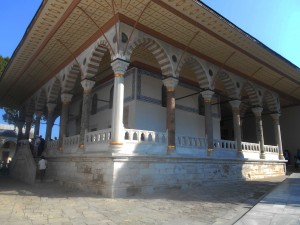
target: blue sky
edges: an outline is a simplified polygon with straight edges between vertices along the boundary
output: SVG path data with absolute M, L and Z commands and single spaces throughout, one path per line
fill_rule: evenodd
M 287 59 L 300 68 L 300 0 L 289 0 L 287 1 L 279 0 L 205 0 L 203 2 L 243 30 L 251 35 L 273 50 Z M 0 55 L 11 57 L 14 51 L 21 40 L 25 32 L 27 27 L 35 14 L 42 1 L 40 0 L 10 0 L 1 2 L 0 13 L 1 28 L 0 31 Z M 54 126 L 53 136 L 58 136 L 58 126 Z M 3 123 L 2 117 L 3 111 L 0 110 L 0 123 Z M 41 128 L 41 133 L 44 137 L 44 124 Z

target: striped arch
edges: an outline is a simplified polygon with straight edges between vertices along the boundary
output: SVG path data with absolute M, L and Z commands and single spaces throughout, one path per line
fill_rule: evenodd
M 210 83 L 206 72 L 204 66 L 198 61 L 195 58 L 191 57 L 185 57 L 179 64 L 177 70 L 176 69 L 176 74 L 180 74 L 182 67 L 186 64 L 190 65 L 190 67 L 194 72 L 195 73 L 200 86 L 200 87 L 204 88 L 208 88 L 210 87 Z
M 110 55 L 112 55 L 112 53 L 107 43 L 107 42 L 103 40 L 98 42 L 95 48 L 92 52 L 91 55 L 87 58 L 89 58 L 86 63 L 86 67 L 84 69 L 84 76 L 88 77 L 92 77 L 95 76 L 99 69 L 100 63 L 104 55 L 108 50 L 110 51 Z
M 55 80 L 51 82 L 51 84 L 47 87 L 49 88 L 48 93 L 48 102 L 57 102 L 57 100 L 59 96 L 61 89 L 61 87 L 59 79 L 55 78 Z
M 252 106 L 262 106 L 260 98 L 258 95 L 257 91 L 254 87 L 250 82 L 246 82 L 241 91 L 241 94 L 244 90 L 245 91 L 251 102 Z
M 174 76 L 172 66 L 167 54 L 163 47 L 159 45 L 156 41 L 150 38 L 143 38 L 136 41 L 130 45 L 127 52 L 125 56 L 127 59 L 131 59 L 130 58 L 134 49 L 138 47 L 141 47 L 146 49 L 150 51 L 156 59 L 161 68 L 162 73 L 163 75 L 168 77 L 170 76 Z
M 43 89 L 45 88 L 41 89 L 39 93 L 37 94 L 36 105 L 35 107 L 36 111 L 44 111 L 45 106 L 47 101 L 47 97 L 45 89 Z
M 251 106 L 248 102 L 242 101 L 240 105 L 240 116 L 241 118 L 245 116 L 245 114 Z
M 278 100 L 278 97 L 273 94 L 269 91 L 265 91 L 263 97 L 263 102 L 265 102 L 267 107 L 269 111 L 275 112 L 279 112 L 280 110 L 280 104 Z
M 64 70 L 62 73 L 61 78 L 62 84 L 62 88 L 63 92 L 69 92 L 74 89 L 76 81 L 79 76 L 81 76 L 81 71 L 79 66 L 76 62 L 72 62 L 74 63 L 70 65 L 66 68 Z
M 238 98 L 238 91 L 235 84 L 230 76 L 230 75 L 223 71 L 220 71 L 216 76 L 214 80 L 214 84 L 218 78 L 219 79 L 220 79 L 224 85 L 225 88 L 227 92 L 229 97 L 232 98 Z

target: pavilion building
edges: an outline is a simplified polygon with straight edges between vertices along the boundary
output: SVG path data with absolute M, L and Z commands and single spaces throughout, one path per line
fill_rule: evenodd
M 199 1 L 189 0 L 114 0 L 110 1 L 90 0 L 44 0 L 0 79 L 0 104 L 20 109 L 19 127 L 26 126 L 28 131 L 35 117 L 35 135 L 39 134 L 40 119 L 42 115 L 46 116 L 47 122 L 45 155 L 49 162 L 48 176 L 64 185 L 113 197 L 152 192 L 169 188 L 187 188 L 208 182 L 217 182 L 258 178 L 286 174 L 280 125 L 280 114 L 290 119 L 293 111 L 297 111 L 300 97 L 300 72 L 298 68 L 251 36 Z M 28 156 L 27 135 L 18 134 L 26 140 L 19 140 L 19 147 L 12 168 L 14 176 L 21 178 L 34 173 L 25 169 L 17 162 Z M 50 140 L 53 123 L 60 116 L 60 132 L 58 140 Z M 287 108 L 287 115 L 283 114 L 282 108 Z M 27 168 L 34 168 L 32 161 Z

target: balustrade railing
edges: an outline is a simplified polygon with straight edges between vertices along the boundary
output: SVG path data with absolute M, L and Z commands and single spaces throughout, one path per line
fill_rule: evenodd
M 100 143 L 106 143 L 110 141 L 111 139 L 111 129 L 106 129 L 102 130 L 99 130 L 91 132 L 85 134 L 85 144 Z
M 129 129 L 125 129 L 125 135 L 124 137 L 125 141 L 132 141 L 148 143 L 166 143 L 167 141 L 167 136 L 165 132 L 160 132 L 143 130 Z
M 242 142 L 242 150 L 245 151 L 249 151 L 258 152 L 260 151 L 260 147 L 258 143 L 252 143 L 246 142 Z
M 213 142 L 214 146 L 214 148 L 218 149 L 227 150 L 236 150 L 236 141 L 224 140 L 219 140 L 215 139 Z
M 79 144 L 79 139 L 80 135 L 74 135 L 76 136 L 64 137 L 63 142 L 64 147 L 72 146 L 76 145 L 77 147 Z
M 206 138 L 197 137 L 183 136 L 177 136 L 176 139 L 176 144 L 177 146 L 188 147 L 205 148 L 207 147 L 207 143 Z
M 58 149 L 59 141 L 57 140 L 51 140 L 47 141 L 47 149 Z
M 264 148 L 265 152 L 276 153 L 278 153 L 279 149 L 278 151 L 278 146 L 264 145 Z

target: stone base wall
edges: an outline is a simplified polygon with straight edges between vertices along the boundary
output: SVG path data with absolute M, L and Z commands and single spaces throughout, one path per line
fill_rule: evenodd
M 212 158 L 199 158 L 173 157 L 132 156 L 128 157 L 120 156 L 102 157 L 98 156 L 82 157 L 72 157 L 48 158 L 49 163 L 48 176 L 58 181 L 67 187 L 100 194 L 106 197 L 122 197 L 143 194 L 149 194 L 170 189 L 187 189 L 211 183 L 227 182 L 263 178 L 273 176 L 285 175 L 285 162 L 275 161 L 258 160 L 254 161 L 244 160 L 228 160 Z
M 32 155 L 31 151 L 29 147 L 29 144 L 25 144 L 23 145 L 18 147 L 18 150 L 16 151 L 11 163 L 10 168 L 10 176 L 18 180 L 29 184 L 33 184 L 35 181 L 36 173 L 37 169 L 37 165 Z

